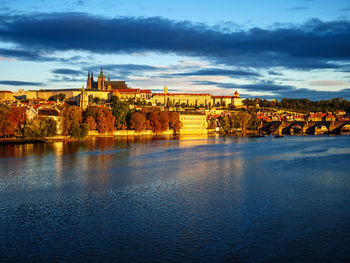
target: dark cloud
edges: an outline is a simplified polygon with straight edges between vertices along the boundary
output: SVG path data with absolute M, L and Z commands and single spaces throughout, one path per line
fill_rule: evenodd
M 80 56 L 75 56 L 68 58 L 62 58 L 50 56 L 42 52 L 28 49 L 27 50 L 21 49 L 10 49 L 0 48 L 0 56 L 8 58 L 12 58 L 26 61 L 45 62 L 55 61 L 58 62 L 73 62 L 82 59 L 82 57 Z
M 0 48 L 0 56 L 4 57 L 20 59 L 22 60 L 37 61 L 45 60 L 38 52 L 32 51 L 23 50 L 13 49 L 8 49 Z
M 251 71 L 239 70 L 234 70 L 215 68 L 206 68 L 208 69 L 203 69 L 195 71 L 182 73 L 173 74 L 173 76 L 224 76 L 243 77 L 256 77 L 260 76 L 260 74 L 256 72 Z
M 283 76 L 283 73 L 274 71 L 273 70 L 269 70 L 268 73 L 269 75 L 276 76 Z
M 0 80 L 0 85 L 17 86 L 43 86 L 43 83 L 39 82 L 32 82 L 22 81 L 6 80 Z
M 204 24 L 197 24 L 186 21 L 179 22 L 157 17 L 146 18 L 140 17 L 122 17 L 113 19 L 89 15 L 81 13 L 54 13 L 17 16 L 0 16 L 0 38 L 4 41 L 10 42 L 17 45 L 23 49 L 31 48 L 36 51 L 42 50 L 47 52 L 71 50 L 81 50 L 99 53 L 129 54 L 133 52 L 154 52 L 169 53 L 210 58 L 230 65 L 262 67 L 271 66 L 280 66 L 303 69 L 326 68 L 334 68 L 339 65 L 328 61 L 350 61 L 350 21 L 335 21 L 325 22 L 315 19 L 309 21 L 301 25 L 286 25 L 268 29 L 264 29 L 256 27 L 248 30 L 237 30 L 237 26 L 230 31 L 226 29 L 221 31 L 219 27 L 211 27 Z
M 308 98 L 311 100 L 315 100 L 328 99 L 337 97 L 350 98 L 350 89 L 344 89 L 337 91 L 324 91 L 314 90 L 303 88 L 297 88 L 293 86 L 287 85 L 282 85 L 276 84 L 272 82 L 268 83 L 264 82 L 252 84 L 243 84 L 223 83 L 207 81 L 194 81 L 193 83 L 198 85 L 212 85 L 233 91 L 238 89 L 246 91 L 247 93 L 242 92 L 242 96 L 243 95 L 248 98 L 256 96 L 249 95 L 249 92 L 267 92 L 275 95 L 259 95 L 259 97 L 264 98 L 279 98 L 277 99 L 286 98 Z
M 85 74 L 84 73 L 84 72 L 80 70 L 76 70 L 63 68 L 60 68 L 52 70 L 52 73 L 56 74 L 71 75 L 76 76 Z
M 131 76 L 143 76 L 150 72 L 153 72 L 169 68 L 163 68 L 154 66 L 138 64 L 104 64 L 103 67 L 103 71 L 107 78 L 107 74 L 110 73 L 111 79 L 118 79 L 129 80 L 130 75 Z M 100 72 L 101 66 L 102 65 L 93 65 L 89 67 L 83 67 L 82 69 L 82 73 L 83 71 L 86 76 L 88 71 L 93 72 L 95 76 L 98 76 Z

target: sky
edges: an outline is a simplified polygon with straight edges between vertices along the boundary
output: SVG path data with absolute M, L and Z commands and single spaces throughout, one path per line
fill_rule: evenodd
M 264 1 L 256 0 L 188 0 L 166 1 L 106 0 L 102 2 L 86 0 L 0 0 L 0 86 L 0 90 L 80 88 L 85 85 L 89 69 L 97 79 L 101 65 L 107 78 L 108 72 L 112 80 L 125 80 L 130 88 L 150 89 L 154 92 L 160 92 L 166 84 L 170 92 L 209 93 L 216 95 L 232 95 L 236 89 L 244 98 L 307 98 L 313 100 L 328 99 L 339 97 L 350 99 L 350 2 L 346 0 L 268 0 Z

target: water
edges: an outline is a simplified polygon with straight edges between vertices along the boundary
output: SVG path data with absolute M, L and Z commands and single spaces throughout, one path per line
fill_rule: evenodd
M 63 261 L 84 262 L 88 261 L 141 262 L 149 261 L 170 262 L 350 262 L 350 137 L 296 137 L 272 138 L 189 138 L 178 140 L 150 139 L 146 140 L 101 138 L 86 142 L 0 146 L 0 261 L 41 262 Z

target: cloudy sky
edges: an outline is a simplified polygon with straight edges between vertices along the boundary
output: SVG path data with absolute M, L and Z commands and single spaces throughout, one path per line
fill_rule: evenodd
M 78 0 L 0 0 L 0 90 L 78 88 L 86 83 L 87 72 L 91 70 L 97 78 L 101 64 L 106 74 L 110 73 L 112 80 L 125 80 L 130 87 L 151 89 L 157 93 L 165 84 L 172 92 L 193 92 L 229 95 L 237 90 L 245 97 L 326 99 L 336 97 L 350 98 L 350 2 L 346 0 L 296 0 L 292 1 L 278 0 L 180 0 L 174 1 L 146 0 L 106 0 L 102 1 Z

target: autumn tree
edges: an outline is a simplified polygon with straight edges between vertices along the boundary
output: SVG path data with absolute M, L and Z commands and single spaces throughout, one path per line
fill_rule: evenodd
M 148 117 L 151 128 L 154 133 L 157 133 L 161 131 L 161 125 L 159 120 L 159 116 L 158 112 L 154 111 L 150 111 L 152 112 L 149 112 Z
M 180 117 L 178 112 L 170 112 L 169 115 L 169 128 L 174 130 L 175 134 L 176 133 L 180 130 L 181 126 L 181 124 Z
M 23 134 L 23 130 L 27 117 L 26 112 L 26 108 L 24 107 L 19 107 L 15 106 L 13 107 L 9 107 L 5 105 L 0 105 L 0 136 L 3 137 L 17 136 Z
M 88 124 L 89 130 L 96 130 L 97 128 L 97 124 L 95 120 L 92 116 L 88 116 L 85 121 L 86 124 Z
M 114 129 L 115 118 L 110 110 L 106 107 L 99 109 L 98 115 L 96 120 L 97 125 L 97 129 L 100 133 L 104 133 L 113 131 Z
M 139 112 L 135 112 L 135 113 L 131 115 L 131 121 L 130 119 L 131 128 L 135 130 L 136 132 L 140 132 L 146 130 L 147 126 L 146 123 L 146 119 L 145 115 Z
M 82 125 L 83 118 L 82 111 L 80 107 L 76 106 L 64 106 L 61 112 L 62 116 L 62 121 L 63 135 L 70 135 L 73 137 L 78 138 L 85 137 L 87 134 L 86 129 L 88 129 L 88 125 L 86 124 Z
M 97 122 L 96 124 L 98 114 L 99 112 L 99 107 L 95 106 L 90 106 L 86 108 L 83 113 L 83 117 L 84 123 L 88 124 L 89 128 L 89 130 L 96 130 L 97 128 Z
M 166 131 L 169 127 L 169 115 L 168 111 L 161 111 L 157 114 L 159 114 L 160 130 L 161 132 Z

